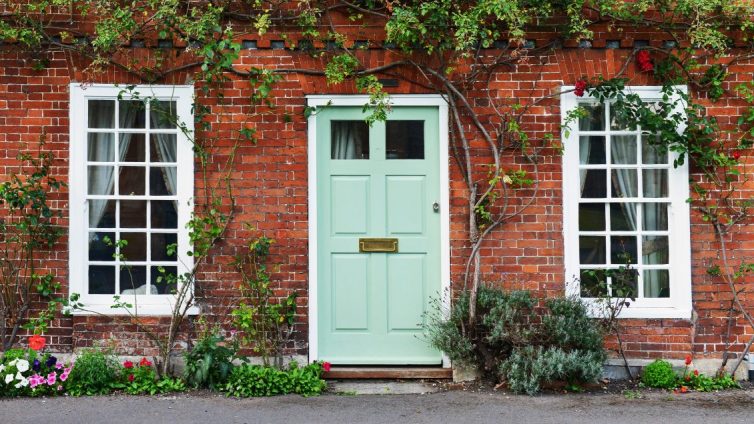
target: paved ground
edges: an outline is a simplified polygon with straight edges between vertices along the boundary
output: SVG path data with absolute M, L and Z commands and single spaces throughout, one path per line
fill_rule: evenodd
M 588 394 L 546 395 L 535 397 L 505 395 L 501 393 L 474 393 L 455 391 L 428 394 L 378 395 L 327 395 L 311 398 L 295 396 L 249 399 L 232 399 L 206 393 L 161 397 L 131 397 L 127 396 L 0 400 L 0 423 L 139 423 L 278 423 L 297 424 L 320 423 L 443 423 L 466 424 L 489 423 L 700 423 L 708 424 L 727 423 L 751 423 L 754 418 L 754 391 L 737 390 L 720 394 L 696 394 L 676 395 L 665 393 L 648 393 L 639 398 L 618 394 Z

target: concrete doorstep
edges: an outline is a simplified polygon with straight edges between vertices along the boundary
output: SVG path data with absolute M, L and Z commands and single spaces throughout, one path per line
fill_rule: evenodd
M 425 394 L 434 393 L 440 391 L 440 386 L 436 383 L 419 381 L 383 380 L 371 380 L 332 380 L 328 382 L 330 392 L 339 395 L 349 396 L 350 395 L 373 395 L 418 394 Z

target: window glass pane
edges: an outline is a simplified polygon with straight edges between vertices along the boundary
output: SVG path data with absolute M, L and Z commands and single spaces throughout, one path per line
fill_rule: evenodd
M 115 267 L 113 266 L 90 265 L 88 271 L 88 278 L 89 294 L 115 294 Z
M 109 232 L 89 232 L 88 255 L 90 261 L 114 261 L 115 247 L 115 233 Z
M 111 100 L 88 100 L 88 128 L 114 128 L 115 116 L 115 102 Z
M 614 270 L 610 279 L 611 295 L 614 297 L 625 298 L 636 297 L 638 294 L 638 271 L 634 269 L 625 268 Z
M 407 121 L 386 121 L 386 159 L 424 159 L 424 121 L 418 120 L 411 120 Z
M 611 107 L 610 114 L 610 130 L 636 130 L 636 123 L 632 123 L 623 110 L 616 107 Z
M 649 265 L 654 265 L 669 264 L 669 244 L 667 236 L 644 236 L 642 243 L 642 253 L 643 263 Z
M 154 261 L 176 261 L 176 253 L 168 254 L 168 246 L 177 244 L 177 234 L 173 233 L 153 233 L 150 235 L 151 239 L 151 259 Z
M 146 228 L 146 208 L 147 202 L 142 200 L 131 200 L 133 201 L 122 200 L 120 203 L 120 226 L 124 228 Z
M 647 231 L 666 231 L 668 228 L 668 211 L 667 204 L 659 203 L 645 203 L 643 206 L 643 229 Z
M 120 135 L 119 146 L 119 160 L 122 162 L 145 162 L 145 134 L 135 134 L 127 133 Z
M 367 123 L 363 121 L 331 121 L 331 159 L 369 159 L 369 129 Z
M 87 160 L 91 162 L 114 162 L 114 134 L 110 133 L 88 133 L 87 154 Z
M 610 206 L 610 214 L 611 230 L 616 231 L 635 231 L 637 228 L 637 209 L 635 203 L 612 203 Z
M 604 271 L 600 270 L 582 270 L 580 276 L 580 289 L 581 297 L 588 298 L 605 296 L 607 293 L 607 278 Z
M 89 218 L 89 228 L 115 228 L 116 204 L 116 200 L 97 199 L 93 200 L 88 200 Z M 116 241 L 112 237 L 111 240 Z
M 629 263 L 633 264 L 637 263 L 637 247 L 636 236 L 611 236 L 611 263 L 618 265 L 625 265 Z
M 636 136 L 632 135 L 616 135 L 611 137 L 611 163 L 616 164 L 637 164 L 637 143 Z
M 645 164 L 667 164 L 668 162 L 667 150 L 658 148 L 660 147 L 655 145 L 659 143 L 658 136 L 643 135 L 642 140 L 642 162 Z M 651 142 L 653 141 L 657 141 L 653 144 Z
M 643 179 L 643 196 L 649 198 L 663 198 L 668 197 L 668 169 L 646 169 L 642 171 Z
M 133 195 L 144 195 L 145 191 L 145 169 L 143 166 L 135 167 L 120 166 L 119 169 L 119 190 L 118 194 L 122 196 Z
M 174 292 L 178 283 L 177 278 L 177 267 L 173 266 L 153 266 L 151 269 L 151 278 L 152 292 L 159 294 L 169 294 Z
M 606 170 L 601 169 L 580 170 L 581 186 L 581 198 L 603 198 L 607 197 Z
M 160 129 L 172 129 L 177 128 L 177 106 L 175 101 L 154 101 L 150 103 L 150 127 Z
M 146 274 L 146 266 L 121 266 L 120 271 L 120 293 L 133 295 L 136 294 L 147 294 L 146 287 L 147 287 Z M 155 294 L 153 289 L 150 294 Z
M 586 116 L 579 118 L 579 131 L 602 131 L 605 129 L 604 118 L 604 106 L 601 104 L 583 104 L 579 106 L 586 111 Z
M 619 198 L 630 198 L 637 197 L 638 190 L 637 171 L 634 169 L 613 169 L 611 172 L 611 177 L 612 197 Z
M 150 134 L 150 162 L 176 162 L 176 147 L 177 143 L 175 134 Z
M 603 231 L 606 229 L 605 210 L 605 205 L 601 203 L 583 203 L 579 205 L 579 231 Z
M 177 185 L 176 167 L 152 167 L 150 170 L 150 195 L 158 196 L 171 195 L 175 195 L 177 189 L 176 185 Z
M 137 100 L 121 100 L 119 103 L 119 127 L 128 129 L 135 128 L 145 128 L 145 107 L 144 102 Z
M 606 264 L 606 238 L 602 236 L 579 236 L 580 252 L 580 264 Z
M 669 282 L 669 270 L 644 270 L 643 275 L 643 279 L 644 297 L 651 298 L 666 298 L 670 297 Z
M 121 260 L 126 262 L 133 261 L 146 261 L 146 252 L 147 248 L 146 241 L 146 233 L 138 233 L 122 232 L 121 237 L 126 243 L 120 250 Z
M 151 201 L 151 228 L 177 229 L 177 218 L 176 201 Z
M 605 145 L 605 136 L 580 136 L 580 164 L 606 164 Z
M 87 166 L 87 182 L 88 188 L 87 193 L 91 195 L 112 195 L 114 192 L 114 166 Z

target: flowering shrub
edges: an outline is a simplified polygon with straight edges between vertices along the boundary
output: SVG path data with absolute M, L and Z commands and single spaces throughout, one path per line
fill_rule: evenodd
M 64 364 L 55 357 L 48 354 L 39 355 L 37 351 L 33 349 L 26 350 L 18 349 L 6 352 L 0 366 L 0 396 L 33 396 L 62 394 L 66 388 L 66 383 L 73 368 L 73 364 Z
M 685 359 L 685 368 L 680 376 L 672 369 L 672 365 L 668 362 L 663 360 L 656 360 L 645 368 L 642 375 L 642 384 L 648 387 L 656 388 L 671 389 L 676 393 L 685 393 L 691 390 L 706 392 L 740 387 L 738 383 L 729 375 L 724 375 L 716 377 L 709 377 L 692 368 L 692 359 L 689 354 Z

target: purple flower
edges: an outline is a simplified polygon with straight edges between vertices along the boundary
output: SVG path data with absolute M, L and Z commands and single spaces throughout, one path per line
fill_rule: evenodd
M 35 358 L 32 364 L 32 368 L 33 370 L 38 372 L 41 368 L 41 364 L 39 360 Z
M 45 363 L 47 367 L 52 367 L 56 365 L 57 363 L 57 358 L 54 356 L 50 356 Z

